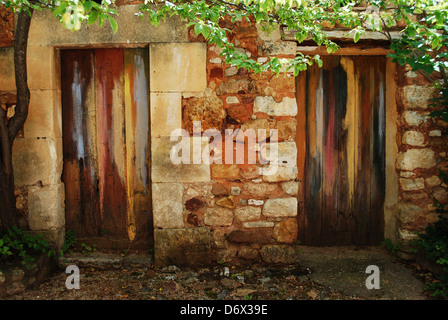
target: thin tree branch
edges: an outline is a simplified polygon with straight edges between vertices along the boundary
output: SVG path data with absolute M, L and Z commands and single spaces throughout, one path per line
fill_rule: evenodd
M 391 44 L 393 44 L 393 40 L 388 27 L 387 26 L 382 16 L 381 15 L 381 8 L 379 11 L 379 16 L 382 22 L 383 26 L 383 31 L 378 31 L 382 34 L 386 36 Z M 419 73 L 427 79 L 428 81 L 433 83 L 435 80 L 428 74 L 422 70 L 421 69 L 416 71 Z
M 14 60 L 15 76 L 17 91 L 17 98 L 15 114 L 8 122 L 8 126 L 9 138 L 12 145 L 12 142 L 19 131 L 23 126 L 26 120 L 28 113 L 28 109 L 30 98 L 30 93 L 27 80 L 27 48 L 28 36 L 33 12 L 33 8 L 29 8 L 28 13 L 26 10 L 22 10 L 19 14 L 15 33 L 14 50 Z
M 388 28 L 382 16 L 381 15 L 381 9 L 379 12 L 379 16 L 383 24 L 383 28 L 384 30 L 385 31 L 379 32 L 385 35 L 392 44 L 393 42 L 393 40 Z

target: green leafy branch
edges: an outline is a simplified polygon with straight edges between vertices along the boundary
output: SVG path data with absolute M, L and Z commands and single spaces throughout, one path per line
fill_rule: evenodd
M 329 21 L 333 24 L 340 23 L 351 26 L 358 26 L 356 16 L 353 12 L 354 2 L 350 2 L 338 0 L 326 1 L 317 0 L 313 1 L 305 1 L 267 0 L 259 1 L 237 0 L 166 1 L 161 3 L 148 0 L 140 8 L 139 15 L 143 17 L 146 12 L 150 22 L 156 26 L 169 17 L 176 15 L 187 21 L 187 26 L 192 28 L 197 36 L 202 35 L 207 42 L 222 48 L 221 55 L 228 64 L 257 73 L 270 70 L 274 73 L 292 71 L 296 75 L 314 63 L 323 64 L 319 55 L 312 57 L 299 54 L 295 58 L 287 60 L 273 57 L 266 62 L 261 63 L 236 50 L 234 44 L 229 41 L 230 29 L 223 27 L 225 21 L 229 20 L 233 23 L 244 19 L 251 22 L 260 24 L 263 31 L 272 31 L 277 25 L 294 31 L 296 40 L 300 43 L 308 39 L 312 39 L 320 46 L 326 46 L 328 53 L 334 53 L 339 47 L 336 43 L 330 40 L 323 30 L 322 25 L 318 22 Z
M 61 1 L 51 0 L 0 0 L 0 5 L 12 9 L 15 13 L 24 10 L 31 14 L 31 10 L 35 10 L 42 11 L 43 9 L 47 9 L 53 12 L 54 17 L 58 19 L 65 27 L 73 31 L 76 31 L 80 29 L 83 21 L 87 21 L 89 25 L 96 23 L 98 21 L 99 26 L 102 26 L 106 20 L 108 20 L 114 33 L 116 33 L 118 29 L 118 25 L 113 16 L 118 14 L 117 13 L 114 2 L 116 0 L 102 0 L 100 4 L 92 0 L 59 0 Z
M 37 257 L 43 254 L 47 254 L 50 257 L 54 257 L 56 252 L 54 248 L 50 247 L 46 240 L 43 238 L 42 234 L 36 235 L 36 236 L 21 230 L 16 227 L 13 227 L 5 234 L 0 239 L 0 257 L 4 260 L 8 260 L 8 258 L 13 261 L 18 260 L 28 268 L 31 268 Z

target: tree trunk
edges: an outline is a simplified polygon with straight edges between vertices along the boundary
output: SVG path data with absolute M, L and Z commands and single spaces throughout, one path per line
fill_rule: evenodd
M 14 116 L 7 121 L 6 110 L 3 105 L 0 109 L 0 219 L 2 223 L 2 229 L 5 231 L 14 226 L 18 226 L 18 220 L 16 208 L 16 201 L 14 191 L 14 180 L 12 162 L 12 148 L 15 137 L 24 124 L 27 118 L 30 95 L 27 80 L 27 65 L 26 61 L 28 36 L 33 10 L 29 8 L 28 10 L 22 10 L 19 14 L 15 32 L 14 49 L 14 58 L 15 76 L 17 92 L 17 98 L 15 112 Z
M 0 215 L 2 223 L 2 231 L 5 232 L 10 228 L 14 226 L 18 226 L 18 219 L 16 211 L 16 204 L 14 190 L 14 183 L 12 174 L 7 175 L 0 169 L 0 204 L 1 202 L 0 211 Z

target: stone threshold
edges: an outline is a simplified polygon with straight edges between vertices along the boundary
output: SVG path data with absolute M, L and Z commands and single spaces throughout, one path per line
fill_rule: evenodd
M 64 267 L 71 265 L 75 265 L 79 267 L 91 267 L 101 269 L 119 268 L 128 267 L 145 267 L 150 268 L 153 264 L 153 259 L 152 255 L 146 254 L 145 255 L 139 254 L 132 254 L 126 255 L 110 253 L 95 252 L 90 254 L 75 253 L 61 257 L 59 260 L 60 265 Z

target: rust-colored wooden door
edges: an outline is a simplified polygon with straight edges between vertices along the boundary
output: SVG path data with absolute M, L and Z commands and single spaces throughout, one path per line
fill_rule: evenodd
M 303 245 L 377 245 L 383 237 L 383 210 L 385 183 L 385 71 L 386 62 L 384 57 L 360 56 L 352 57 L 328 56 L 323 58 L 323 67 L 312 66 L 307 72 L 300 74 L 297 80 L 299 117 L 298 122 L 303 124 L 302 132 L 298 132 L 298 150 L 304 152 L 299 156 L 303 172 L 303 207 L 300 211 L 299 220 L 299 239 Z
M 64 162 L 63 180 L 65 184 L 66 196 L 66 228 L 74 231 L 79 238 L 101 238 L 101 246 L 109 247 L 137 240 L 148 245 L 151 241 L 151 214 L 149 162 L 150 156 L 148 74 L 148 50 L 144 48 L 130 49 L 109 49 L 63 50 L 61 54 L 61 72 Z

